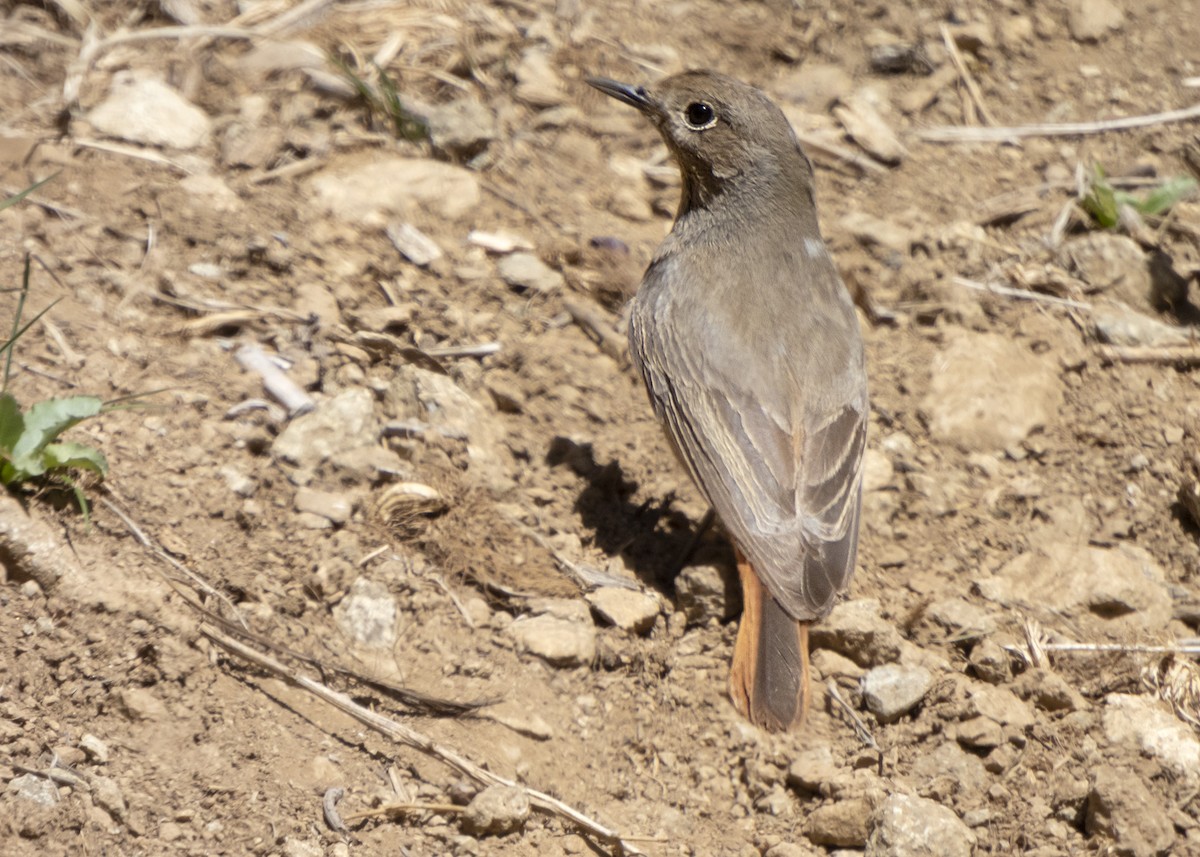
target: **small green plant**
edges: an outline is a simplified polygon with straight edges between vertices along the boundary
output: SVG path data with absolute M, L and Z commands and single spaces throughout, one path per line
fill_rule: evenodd
M 403 105 L 394 82 L 384 69 L 372 61 L 379 82 L 373 85 L 352 68 L 349 61 L 334 53 L 329 53 L 329 60 L 352 86 L 366 107 L 369 117 L 372 121 L 379 117 L 388 122 L 395 137 L 414 142 L 429 138 L 429 128 L 426 122 Z
M 1140 194 L 1132 193 L 1115 188 L 1110 182 L 1104 169 L 1096 164 L 1087 194 L 1079 199 L 1079 204 L 1099 226 L 1108 229 L 1116 228 L 1121 223 L 1121 208 L 1127 206 L 1143 216 L 1159 217 L 1166 214 L 1172 207 L 1195 191 L 1197 187 L 1197 181 L 1191 177 L 1179 176 L 1168 179 Z
M 0 347 L 4 360 L 2 384 L 0 388 L 0 484 L 11 489 L 38 480 L 64 485 L 71 489 L 84 515 L 88 515 L 89 507 L 74 473 L 79 471 L 88 472 L 102 478 L 107 474 L 107 462 L 101 451 L 85 444 L 59 439 L 63 432 L 80 422 L 103 412 L 112 405 L 92 396 L 75 396 L 42 400 L 23 410 L 8 388 L 15 345 L 24 333 L 55 304 L 50 304 L 23 325 L 22 318 L 29 291 L 31 264 L 27 253 L 10 337 Z M 46 179 L 18 194 L 0 202 L 0 210 L 11 206 L 38 188 Z

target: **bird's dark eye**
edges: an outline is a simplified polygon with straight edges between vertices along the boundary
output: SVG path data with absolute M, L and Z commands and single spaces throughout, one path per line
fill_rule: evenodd
M 685 122 L 694 130 L 701 130 L 712 126 L 716 120 L 715 112 L 712 106 L 704 102 L 693 102 L 687 106 L 684 112 Z

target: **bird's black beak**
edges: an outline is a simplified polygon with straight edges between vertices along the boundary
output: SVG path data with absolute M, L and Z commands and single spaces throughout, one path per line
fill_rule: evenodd
M 645 112 L 652 107 L 652 103 L 644 88 L 645 87 L 621 83 L 609 79 L 596 77 L 590 77 L 585 80 L 589 85 L 610 96 Z

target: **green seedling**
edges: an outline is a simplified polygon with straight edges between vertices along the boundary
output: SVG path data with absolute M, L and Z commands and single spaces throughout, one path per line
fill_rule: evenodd
M 413 142 L 424 140 L 429 137 L 429 129 L 426 122 L 403 105 L 394 82 L 387 72 L 376 63 L 372 63 L 377 75 L 378 83 L 373 85 L 350 66 L 349 62 L 336 54 L 330 53 L 329 60 L 352 86 L 367 109 L 369 118 L 373 121 L 380 117 L 389 124 L 396 137 Z
M 1116 228 L 1121 221 L 1120 210 L 1127 206 L 1143 216 L 1162 217 L 1176 204 L 1196 191 L 1197 183 L 1195 179 L 1185 176 L 1173 177 L 1139 195 L 1115 188 L 1109 181 L 1105 172 L 1101 166 L 1096 164 L 1088 192 L 1079 200 L 1079 204 L 1099 226 L 1108 229 Z

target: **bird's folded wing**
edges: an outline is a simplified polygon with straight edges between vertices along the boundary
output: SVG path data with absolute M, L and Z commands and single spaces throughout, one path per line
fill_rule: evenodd
M 708 498 L 771 593 L 796 619 L 817 619 L 829 613 L 836 595 L 847 585 L 854 571 L 860 502 L 861 463 L 866 431 L 866 395 L 861 383 L 851 383 L 842 395 L 821 396 L 832 405 L 815 419 L 804 419 L 788 399 L 801 393 L 783 380 L 735 378 L 700 349 L 680 349 L 669 330 L 635 332 L 633 338 L 654 407 L 698 485 Z

